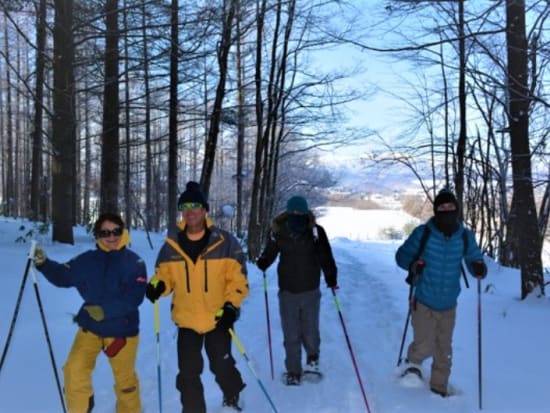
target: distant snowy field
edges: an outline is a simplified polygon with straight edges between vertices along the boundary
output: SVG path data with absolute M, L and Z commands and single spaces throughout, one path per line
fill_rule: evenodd
M 346 238 L 352 241 L 361 241 L 387 239 L 383 234 L 392 229 L 392 233 L 401 232 L 402 234 L 406 225 L 416 225 L 420 222 L 410 215 L 402 211 L 394 210 L 357 210 L 352 208 L 342 207 L 321 207 L 315 211 L 319 222 L 325 229 L 331 238 Z

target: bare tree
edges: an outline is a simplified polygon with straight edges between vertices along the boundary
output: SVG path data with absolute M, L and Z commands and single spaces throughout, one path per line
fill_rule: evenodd
M 52 217 L 53 223 L 52 240 L 61 242 L 73 244 L 74 240 L 72 228 L 74 222 L 73 199 L 73 184 L 75 177 L 75 124 L 74 101 L 74 81 L 73 68 L 74 54 L 72 30 L 73 21 L 72 8 L 73 4 L 72 0 L 55 0 L 54 51 L 54 73 L 52 143 L 53 152 L 52 161 Z
M 512 250 L 517 252 L 520 266 L 522 283 L 521 294 L 523 300 L 534 288 L 539 287 L 543 293 L 544 289 L 539 231 L 537 223 L 537 212 L 534 198 L 529 139 L 529 107 L 531 99 L 528 86 L 529 78 L 527 56 L 528 47 L 525 31 L 525 4 L 523 0 L 506 0 L 507 30 L 506 34 L 508 57 L 508 77 L 509 107 L 508 118 L 512 153 L 513 191 L 511 210 L 508 225 L 508 241 L 516 247 Z
M 45 220 L 46 216 L 46 211 L 42 209 L 43 203 L 41 202 L 43 195 L 42 182 L 43 184 L 43 170 L 42 166 L 43 160 L 42 154 L 43 136 L 43 111 L 44 101 L 43 97 L 44 85 L 46 30 L 46 0 L 40 0 L 37 13 L 36 21 L 36 74 L 34 104 L 34 118 L 32 136 L 32 161 L 31 180 L 30 203 L 30 218 L 34 220 Z
M 232 41 L 233 24 L 237 8 L 238 0 L 223 0 L 222 17 L 223 24 L 217 53 L 219 69 L 219 78 L 214 101 L 210 118 L 209 128 L 200 180 L 201 185 L 207 197 L 209 192 L 211 182 L 215 156 L 217 147 L 217 142 L 220 126 L 222 111 L 222 105 L 225 94 L 226 84 L 226 79 L 228 72 L 228 60 L 229 52 L 233 42 Z
M 168 227 L 171 228 L 175 226 L 177 217 L 176 213 L 177 201 L 177 173 L 178 169 L 177 164 L 178 142 L 178 73 L 179 39 L 178 20 L 179 7 L 178 0 L 172 0 L 171 5 L 171 36 L 170 59 L 170 102 L 169 125 L 169 149 L 168 172 L 168 185 L 167 189 L 168 193 Z
M 119 156 L 120 151 L 119 144 L 119 50 L 118 42 L 120 35 L 118 24 L 118 0 L 106 0 L 105 7 L 105 55 L 104 59 L 105 69 L 103 111 L 102 149 L 101 166 L 101 211 L 119 212 Z

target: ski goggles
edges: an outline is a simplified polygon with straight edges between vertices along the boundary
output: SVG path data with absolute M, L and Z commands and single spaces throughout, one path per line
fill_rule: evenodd
M 112 235 L 116 237 L 121 236 L 123 231 L 124 230 L 120 227 L 118 227 L 111 230 L 99 230 L 97 234 L 98 238 L 107 238 L 111 236 Z
M 187 202 L 178 205 L 178 210 L 181 211 L 197 210 L 202 208 L 204 207 L 201 203 L 197 202 Z

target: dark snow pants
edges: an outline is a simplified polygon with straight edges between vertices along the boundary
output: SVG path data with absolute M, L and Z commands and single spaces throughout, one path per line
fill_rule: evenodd
M 303 345 L 307 356 L 319 355 L 320 347 L 319 318 L 321 293 L 319 289 L 299 293 L 292 293 L 281 289 L 278 294 L 280 315 L 284 339 L 284 346 L 286 355 L 285 362 L 285 366 L 288 372 L 302 374 L 301 350 Z
M 230 398 L 238 394 L 245 386 L 239 372 L 235 366 L 235 361 L 231 354 L 231 337 L 229 332 L 217 327 L 213 330 L 204 334 L 200 334 L 191 329 L 183 328 L 178 328 L 178 339 L 177 344 L 179 372 L 176 379 L 176 386 L 180 393 L 184 413 L 206 413 L 206 408 L 203 385 L 200 376 L 203 370 L 204 364 L 202 353 L 203 343 L 208 357 L 210 370 L 213 374 L 225 397 Z

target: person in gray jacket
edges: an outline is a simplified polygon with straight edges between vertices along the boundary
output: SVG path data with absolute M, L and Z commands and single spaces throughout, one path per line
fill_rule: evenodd
M 265 271 L 279 255 L 279 261 L 277 270 L 279 291 L 278 295 L 280 316 L 284 338 L 286 376 L 286 385 L 299 385 L 303 374 L 302 361 L 302 345 L 305 350 L 307 369 L 320 375 L 319 366 L 320 341 L 319 324 L 320 300 L 321 296 L 320 287 L 321 270 L 323 271 L 326 283 L 329 288 L 337 289 L 337 268 L 327 236 L 324 228 L 316 223 L 314 214 L 309 209 L 306 199 L 300 196 L 293 196 L 287 202 L 286 210 L 273 219 L 269 238 L 263 251 L 256 262 L 259 269 Z
M 396 261 L 400 268 L 410 271 L 413 275 L 412 286 L 414 293 L 410 304 L 414 339 L 408 348 L 407 363 L 402 375 L 414 374 L 422 379 L 421 363 L 426 359 L 432 357 L 430 388 L 433 393 L 445 397 L 453 392 L 448 385 L 452 361 L 452 338 L 455 324 L 457 301 L 460 290 L 461 267 L 463 258 L 469 270 L 478 279 L 486 277 L 487 270 L 482 254 L 472 231 L 465 227 L 459 220 L 457 199 L 450 190 L 444 189 L 439 192 L 434 201 L 434 216 L 425 224 L 418 226 L 398 249 L 396 253 Z M 421 255 L 417 258 L 423 236 L 429 230 Z

